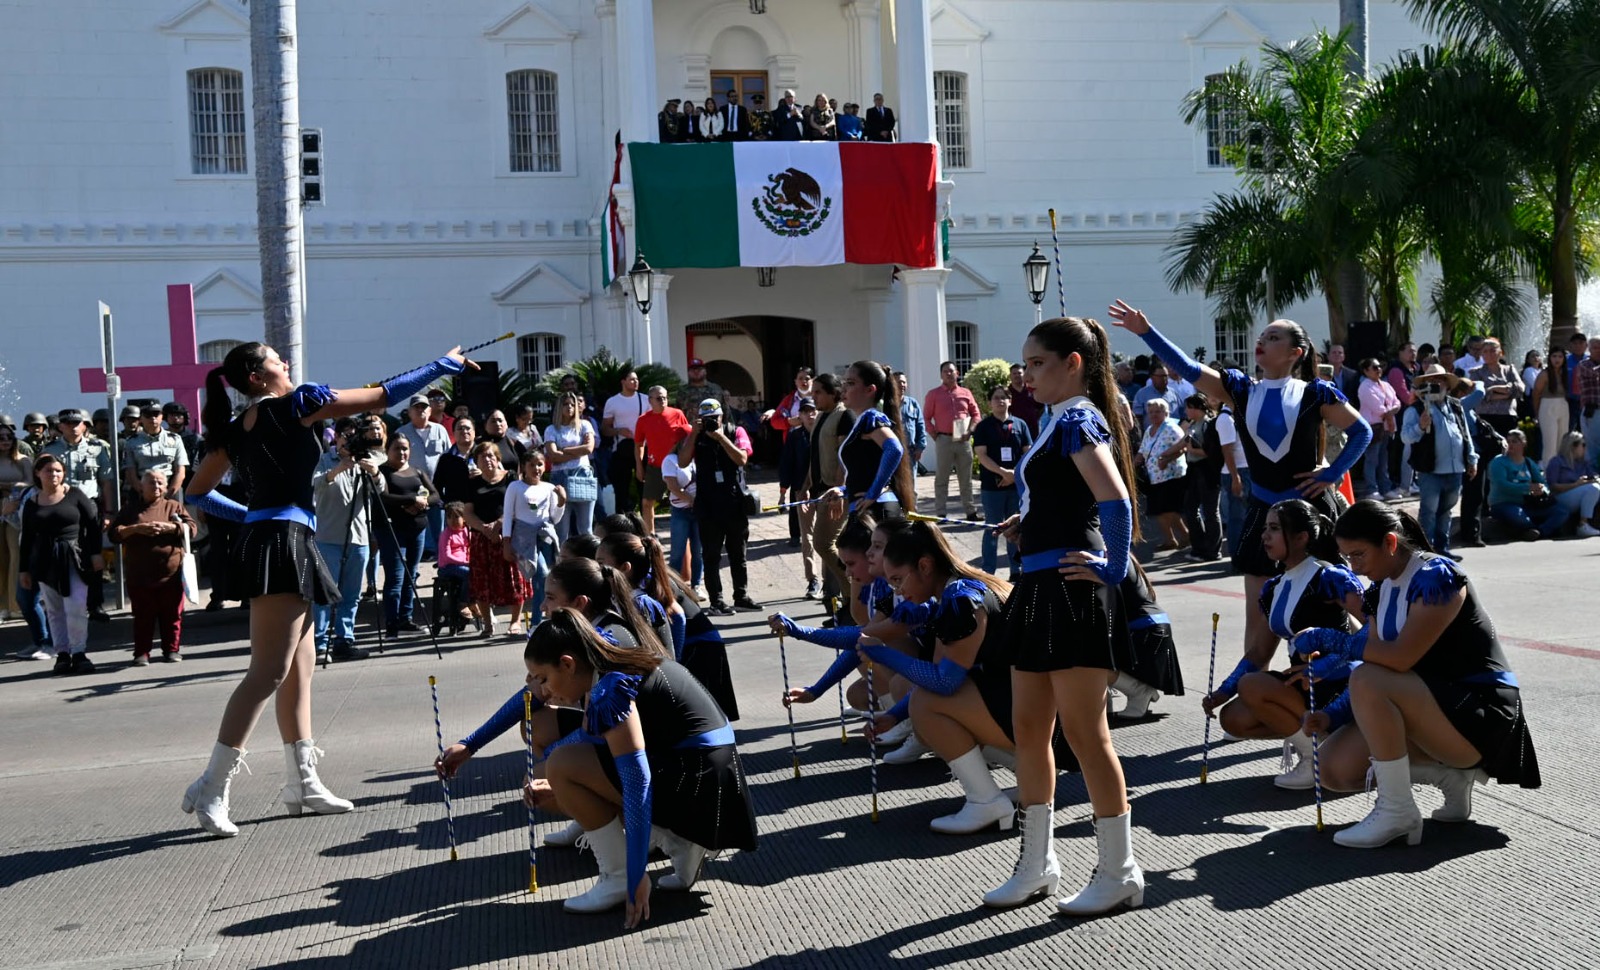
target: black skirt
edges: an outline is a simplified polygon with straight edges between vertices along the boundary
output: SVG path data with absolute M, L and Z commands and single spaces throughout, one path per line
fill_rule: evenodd
M 1009 669 L 1001 666 L 974 670 L 970 676 L 987 711 L 1009 740 L 1015 742 L 1012 699 L 1013 695 Z M 1058 772 L 1079 772 L 1080 764 L 1067 743 L 1058 719 L 1052 735 L 1052 747 Z
M 1141 487 L 1146 499 L 1146 513 L 1151 516 L 1181 512 L 1186 488 L 1185 479 L 1181 477 L 1161 482 L 1145 484 Z
M 736 696 L 732 682 L 725 643 L 720 640 L 708 639 L 684 644 L 681 663 L 707 690 L 730 722 L 738 720 L 740 715 Z
M 1158 690 L 1165 695 L 1182 695 L 1184 691 L 1181 671 L 1170 624 L 1159 623 L 1130 632 L 1130 640 L 1135 664 L 1126 672 L 1135 679 Z
M 755 850 L 757 843 L 756 821 L 740 760 L 733 744 L 720 747 L 646 752 L 651 770 L 651 802 L 652 824 L 666 829 L 683 838 L 710 850 Z M 594 747 L 608 778 L 620 793 L 622 786 L 612 754 L 604 744 Z
M 1348 690 L 1348 678 L 1333 680 L 1318 680 L 1315 684 L 1316 709 L 1320 710 L 1325 708 Z M 1302 683 L 1294 687 L 1309 711 L 1312 707 L 1310 693 Z M 1286 671 L 1266 671 L 1272 676 L 1281 681 L 1287 681 L 1290 672 Z M 1304 662 L 1296 658 L 1291 658 L 1292 663 L 1299 664 Z
M 341 601 L 338 585 L 316 546 L 313 530 L 301 523 L 284 520 L 268 520 L 241 525 L 235 541 L 230 588 L 233 594 L 245 599 L 274 594 L 295 594 L 315 605 L 332 605 Z
M 1482 755 L 1481 768 L 1501 784 L 1517 784 L 1524 788 L 1538 788 L 1542 784 L 1536 756 L 1522 708 L 1519 689 L 1495 684 L 1428 684 L 1429 688 L 1448 720 Z
M 1090 667 L 1121 671 L 1133 669 L 1134 659 L 1117 589 L 1086 580 L 1069 580 L 1053 568 L 1024 574 L 1005 604 L 1006 654 L 1013 668 L 1022 672 L 1044 673 L 1077 667 Z
M 1262 538 L 1270 505 L 1253 495 L 1248 506 L 1238 548 L 1232 550 L 1232 564 L 1235 570 L 1246 575 L 1268 577 L 1277 575 L 1281 570 L 1279 564 L 1267 556 L 1262 545 Z M 1336 488 L 1329 488 L 1315 498 L 1307 500 L 1315 510 L 1328 517 L 1330 521 L 1336 521 L 1348 505 Z

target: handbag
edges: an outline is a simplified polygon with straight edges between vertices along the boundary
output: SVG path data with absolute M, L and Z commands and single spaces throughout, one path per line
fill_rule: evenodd
M 1556 503 L 1555 495 L 1547 491 L 1538 495 L 1531 494 L 1523 496 L 1522 501 L 1523 508 L 1528 511 L 1542 511 L 1553 507 Z
M 590 469 L 581 467 L 555 472 L 552 476 L 553 483 L 562 486 L 566 493 L 569 502 L 592 502 L 598 499 L 598 481 Z
M 762 509 L 760 498 L 748 485 L 741 481 L 739 485 L 739 495 L 743 511 L 746 517 L 753 517 L 759 515 Z
M 189 527 L 178 517 L 183 549 L 180 571 L 184 597 L 189 604 L 196 606 L 200 605 L 197 561 L 192 551 Z

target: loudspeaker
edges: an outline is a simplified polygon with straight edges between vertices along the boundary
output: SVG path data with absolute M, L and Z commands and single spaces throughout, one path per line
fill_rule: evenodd
M 473 418 L 480 423 L 489 412 L 499 407 L 499 366 L 497 361 L 477 361 L 479 370 L 465 370 L 457 379 L 459 399 L 466 403 Z
M 1378 320 L 1350 321 L 1345 345 L 1347 366 L 1356 367 L 1359 361 L 1368 358 L 1375 358 L 1386 363 L 1390 356 L 1387 345 L 1387 321 Z

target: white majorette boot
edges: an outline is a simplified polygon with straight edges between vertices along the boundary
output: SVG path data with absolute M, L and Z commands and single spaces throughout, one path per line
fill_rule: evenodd
M 1371 765 L 1377 788 L 1377 797 L 1373 808 L 1364 820 L 1335 834 L 1334 842 L 1345 847 L 1374 848 L 1384 846 L 1403 836 L 1408 845 L 1419 845 L 1422 835 L 1423 821 L 1412 794 L 1409 758 L 1402 757 L 1388 761 L 1371 760 Z
M 583 833 L 582 825 L 575 821 L 571 821 L 561 829 L 553 833 L 547 834 L 544 839 L 544 845 L 555 847 L 574 847 Z
M 912 734 L 898 748 L 883 755 L 882 759 L 885 764 L 900 765 L 914 763 L 929 754 L 933 753 L 931 748 L 921 741 L 916 735 Z
M 297 816 L 308 809 L 315 814 L 339 814 L 353 810 L 353 802 L 336 797 L 321 781 L 316 770 L 319 757 L 324 754 L 311 738 L 284 744 L 287 776 L 281 797 L 290 815 Z
M 181 805 L 183 812 L 196 814 L 200 825 L 204 830 L 218 837 L 235 837 L 239 829 L 229 819 L 229 791 L 231 780 L 242 768 L 248 770 L 243 761 L 246 751 L 215 742 L 208 765 L 203 774 L 186 789 Z
M 1439 788 L 1444 796 L 1444 804 L 1430 815 L 1433 820 L 1443 822 L 1464 822 L 1470 820 L 1472 808 L 1473 784 L 1488 784 L 1489 775 L 1481 769 L 1457 769 L 1438 763 L 1424 763 L 1411 765 L 1411 779 L 1414 784 L 1429 785 Z
M 652 844 L 660 846 L 668 855 L 673 865 L 673 872 L 661 878 L 657 884 L 657 888 L 670 891 L 682 891 L 690 889 L 700 878 L 707 853 L 705 848 L 663 828 L 652 827 Z
M 1053 844 L 1053 804 L 1027 805 L 1021 812 L 1021 847 L 1013 875 L 1006 883 L 983 896 L 984 905 L 1001 908 L 1018 906 L 1038 897 L 1054 893 L 1058 885 L 1060 871 Z
M 617 817 L 600 829 L 585 832 L 578 844 L 593 851 L 599 870 L 599 877 L 595 885 L 585 893 L 565 900 L 563 906 L 566 911 L 577 913 L 600 913 L 616 908 L 627 900 L 628 894 L 626 866 L 627 852 L 624 829 L 621 818 Z
M 1284 740 L 1283 755 L 1279 773 L 1274 780 L 1274 784 L 1281 789 L 1292 790 L 1309 790 L 1314 787 L 1313 756 L 1313 747 L 1311 739 L 1302 732 L 1298 731 Z
M 1098 856 L 1096 867 L 1088 885 L 1076 895 L 1058 902 L 1058 910 L 1064 914 L 1075 916 L 1095 915 L 1123 907 L 1136 908 L 1142 905 L 1145 886 L 1142 871 L 1133 857 L 1131 842 L 1131 810 L 1118 816 L 1096 819 L 1094 823 Z
M 1015 771 L 1015 756 L 1013 752 L 1008 752 L 994 746 L 984 745 L 980 749 L 987 764 L 993 767 L 999 767 Z
M 1120 671 L 1112 687 L 1126 697 L 1127 702 L 1121 711 L 1116 712 L 1116 716 L 1128 719 L 1142 719 L 1148 715 L 1151 704 L 1162 696 L 1160 691 Z
M 993 780 L 983 754 L 979 748 L 974 748 L 948 763 L 954 778 L 961 786 L 966 796 L 962 808 L 954 814 L 936 818 L 930 822 L 930 830 L 946 834 L 970 834 L 978 832 L 998 823 L 1001 831 L 1009 830 L 1014 822 L 1015 807 L 1009 798 L 1003 794 Z
M 908 718 L 899 722 L 876 738 L 876 744 L 882 747 L 887 747 L 896 745 L 912 736 L 914 728 L 911 720 Z

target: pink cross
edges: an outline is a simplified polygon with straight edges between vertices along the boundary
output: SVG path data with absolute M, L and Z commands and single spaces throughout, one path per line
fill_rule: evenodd
M 173 400 L 188 407 L 191 415 L 191 423 L 197 426 L 201 410 L 201 392 L 207 373 L 216 365 L 199 363 L 196 333 L 193 287 L 189 284 L 167 285 L 170 349 L 171 364 L 124 367 L 117 371 L 125 391 L 173 390 Z M 85 393 L 106 393 L 105 373 L 98 368 L 80 368 L 80 390 Z

